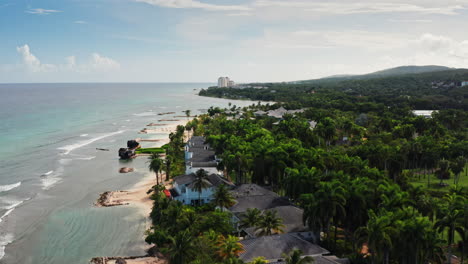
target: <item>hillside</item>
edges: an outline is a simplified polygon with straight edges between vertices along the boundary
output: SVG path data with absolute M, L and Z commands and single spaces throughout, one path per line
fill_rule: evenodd
M 372 73 L 364 75 L 367 76 L 391 76 L 409 74 L 416 74 L 421 73 L 434 72 L 445 71 L 454 70 L 454 68 L 444 67 L 446 66 L 439 66 L 431 65 L 429 66 L 402 66 L 379 71 Z
M 456 70 L 458 69 L 443 66 L 431 65 L 426 66 L 401 66 L 397 67 L 360 75 L 349 75 L 345 74 L 335 75 L 317 79 L 298 81 L 301 83 L 311 83 L 337 81 L 352 80 L 373 79 L 371 78 L 387 77 L 404 75 L 425 73 L 447 71 Z
M 256 100 L 281 102 L 288 101 L 295 101 L 303 105 L 310 105 L 321 94 L 328 94 L 330 99 L 342 96 L 359 97 L 369 97 L 369 100 L 383 102 L 397 98 L 407 101 L 410 107 L 417 109 L 435 109 L 456 108 L 468 110 L 468 86 L 460 87 L 461 81 L 468 81 L 468 69 L 455 69 L 418 73 L 406 73 L 412 71 L 443 69 L 430 67 L 416 68 L 412 67 L 401 67 L 383 71 L 388 76 L 382 76 L 382 72 L 377 72 L 362 78 L 342 77 L 290 83 L 265 83 L 252 85 L 242 89 L 222 88 L 212 87 L 207 90 L 201 90 L 200 95 L 205 96 Z M 404 72 L 406 74 L 392 75 L 398 72 Z M 256 89 L 252 86 L 265 87 L 262 89 Z

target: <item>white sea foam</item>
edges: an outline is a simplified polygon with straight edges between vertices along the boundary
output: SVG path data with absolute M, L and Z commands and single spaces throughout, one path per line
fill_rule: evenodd
M 1 209 L 11 210 L 15 208 L 20 205 L 26 201 L 30 200 L 30 198 L 26 198 L 28 199 L 21 200 L 7 199 L 3 199 L 2 202 L 9 205 L 0 208 Z
M 4 221 L 2 220 L 11 213 L 14 209 L 15 208 L 12 208 L 8 210 L 7 209 L 6 213 L 3 214 L 0 218 L 0 223 Z
M 80 137 L 84 137 L 88 136 L 88 134 L 81 134 Z
M 84 160 L 88 161 L 93 159 L 97 157 L 95 156 L 90 156 L 88 157 L 84 157 L 76 158 L 76 160 Z
M 62 178 L 58 177 L 49 177 L 41 179 L 41 181 L 43 188 L 41 189 L 46 190 L 48 190 L 49 189 L 60 181 L 61 181 Z
M 52 170 L 50 171 L 49 171 L 41 175 L 42 176 L 47 176 L 53 173 L 55 171 Z
M 122 130 L 119 131 L 110 133 L 99 136 L 91 139 L 78 142 L 77 143 L 68 145 L 58 148 L 60 150 L 65 150 L 65 152 L 63 154 L 67 155 L 68 154 L 72 151 L 74 150 L 90 144 L 96 141 L 112 136 L 125 132 Z
M 11 234 L 0 234 L 0 260 L 4 257 L 5 253 L 5 248 L 6 246 L 14 241 L 14 236 Z
M 17 182 L 17 183 L 6 185 L 0 185 L 0 192 L 4 192 L 9 191 L 18 187 L 21 185 L 21 182 Z
M 59 176 L 62 176 L 64 171 L 64 166 L 71 162 L 73 160 L 71 159 L 60 159 L 59 161 L 59 165 L 55 171 L 45 177 L 41 177 L 41 181 L 42 187 L 43 190 L 47 190 L 62 180 L 63 179 Z
M 132 120 L 128 119 L 124 121 L 129 122 Z
M 0 208 L 3 209 L 7 210 L 0 218 L 0 223 L 4 221 L 2 220 L 7 217 L 14 209 L 26 201 L 30 200 L 32 198 L 28 198 L 24 200 L 11 200 L 5 199 L 1 202 L 3 202 L 9 205 Z

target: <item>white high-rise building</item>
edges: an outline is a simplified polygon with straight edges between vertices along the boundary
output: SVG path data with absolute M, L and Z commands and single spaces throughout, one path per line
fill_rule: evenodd
M 229 77 L 219 77 L 218 80 L 218 87 L 229 87 L 229 83 L 230 81 Z

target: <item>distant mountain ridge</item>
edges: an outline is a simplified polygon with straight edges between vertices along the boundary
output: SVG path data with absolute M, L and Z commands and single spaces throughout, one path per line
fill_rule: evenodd
M 335 81 L 353 80 L 368 79 L 384 77 L 399 76 L 399 75 L 416 74 L 434 72 L 440 72 L 445 71 L 458 70 L 455 68 L 450 68 L 450 67 L 434 65 L 420 66 L 408 65 L 410 66 L 401 66 L 397 67 L 360 75 L 351 75 L 343 74 L 330 76 L 322 78 L 300 81 L 299 82 L 305 83 L 312 82 Z

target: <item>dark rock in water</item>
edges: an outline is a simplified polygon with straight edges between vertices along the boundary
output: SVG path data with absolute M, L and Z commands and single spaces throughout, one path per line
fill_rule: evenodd
M 122 173 L 126 173 L 133 172 L 134 170 L 134 168 L 132 168 L 124 167 L 120 169 L 119 172 Z
M 121 159 L 130 159 L 134 157 L 135 155 L 135 151 L 127 148 L 120 148 L 118 154 Z
M 96 148 L 96 150 L 107 151 L 109 151 L 109 149 L 101 148 Z
M 139 145 L 139 143 L 135 140 L 128 140 L 127 142 L 127 146 L 129 149 L 133 149 L 138 147 Z
M 126 260 L 122 258 L 117 258 L 115 262 L 115 264 L 127 264 Z

